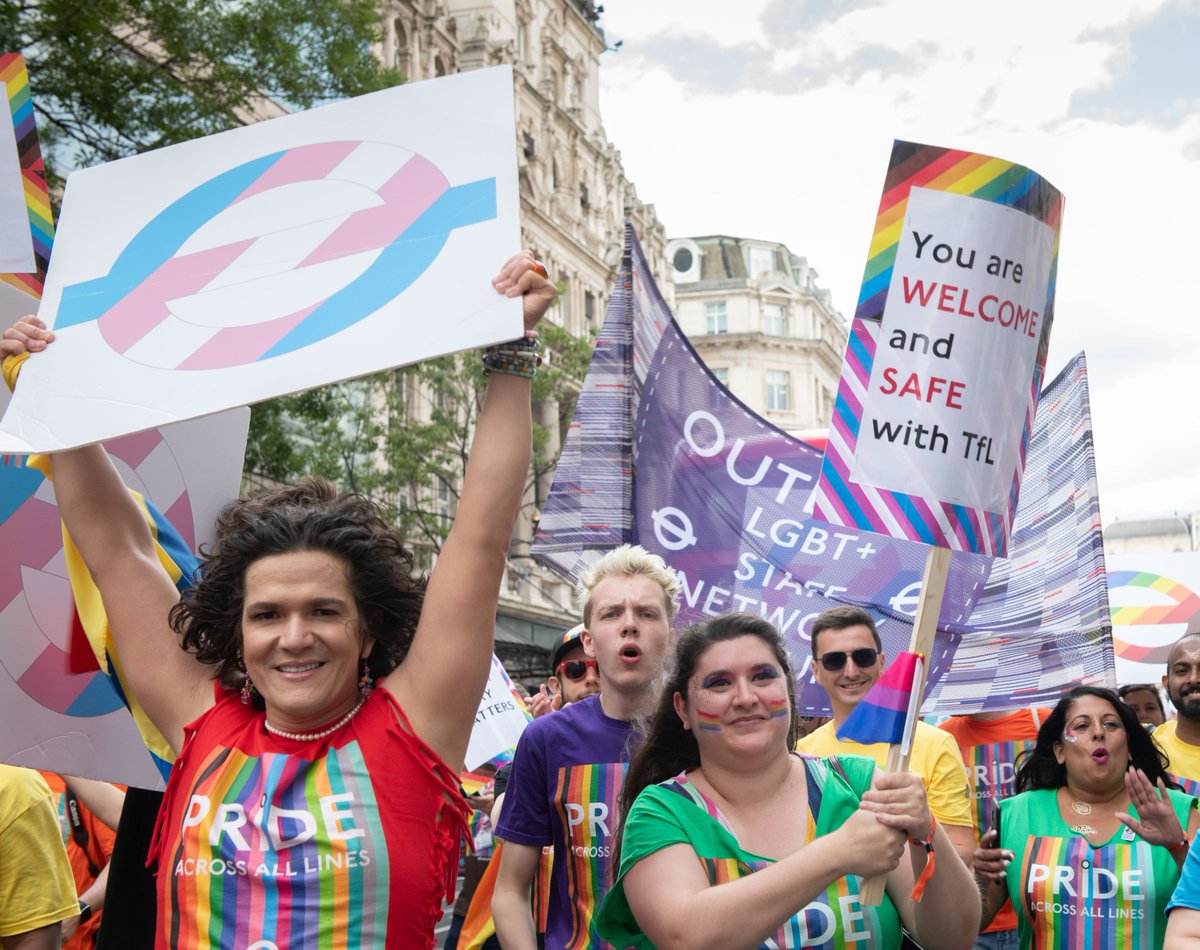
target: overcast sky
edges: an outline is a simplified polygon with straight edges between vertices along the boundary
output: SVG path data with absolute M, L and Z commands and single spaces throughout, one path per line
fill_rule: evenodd
M 1200 274 L 1195 233 L 1200 190 L 1200 0 L 1010 0 L 1003 4 L 932 0 L 606 0 L 602 23 L 610 44 L 622 39 L 624 47 L 601 58 L 602 112 L 606 129 L 642 199 L 653 203 L 670 237 L 719 233 L 778 241 L 810 260 L 847 320 L 853 311 L 893 138 L 986 153 L 1028 165 L 1067 196 L 1047 379 L 1081 348 L 1087 351 L 1104 522 L 1200 510 L 1200 311 L 1193 288 Z

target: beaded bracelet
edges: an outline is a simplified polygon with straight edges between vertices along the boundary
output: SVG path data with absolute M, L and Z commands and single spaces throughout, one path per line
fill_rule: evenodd
M 525 336 L 520 339 L 488 347 L 482 352 L 481 359 L 483 371 L 486 377 L 492 372 L 532 379 L 537 368 L 541 365 L 540 346 L 536 331 L 526 331 Z

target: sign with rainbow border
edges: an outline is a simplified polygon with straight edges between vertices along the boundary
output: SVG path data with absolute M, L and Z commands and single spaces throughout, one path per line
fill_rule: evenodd
M 36 129 L 28 75 L 24 59 L 20 54 L 0 53 L 0 77 L 8 110 L 7 115 L 0 109 L 0 328 L 6 327 L 20 317 L 37 310 L 45 279 L 54 230 L 44 170 Z
M 1159 684 L 1166 671 L 1167 660 L 1172 646 L 1182 635 L 1200 633 L 1200 553 L 1188 551 L 1131 553 L 1107 556 L 1106 565 L 1112 623 L 1117 682 L 1121 684 L 1144 683 Z
M 49 452 L 91 443 L 519 336 L 523 329 L 521 300 L 496 293 L 490 279 L 520 246 L 512 68 L 503 66 L 409 84 L 73 172 L 68 180 L 39 316 L 57 332 L 57 344 L 26 366 L 0 427 L 0 452 Z
M 898 141 L 893 148 L 841 376 L 831 430 L 814 499 L 814 514 L 828 522 L 930 545 L 991 556 L 1006 556 L 1038 394 L 1041 388 L 1053 315 L 1058 246 L 1064 199 L 1060 192 L 1030 169 L 987 155 Z

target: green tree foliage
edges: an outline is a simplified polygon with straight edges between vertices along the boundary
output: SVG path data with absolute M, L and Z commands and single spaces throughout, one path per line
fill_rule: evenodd
M 262 116 L 266 98 L 293 110 L 391 86 L 403 80 L 397 71 L 383 68 L 370 49 L 382 37 L 382 0 L 0 0 L 0 51 L 23 53 L 27 61 L 39 129 L 53 183 L 55 170 L 90 165 L 232 128 Z
M 485 386 L 477 351 L 470 351 L 272 401 L 253 407 L 246 471 L 268 480 L 287 481 L 306 473 L 322 474 L 344 488 L 371 496 L 420 550 L 438 551 L 447 534 L 458 497 Z M 564 440 L 594 341 L 577 338 L 551 324 L 541 328 L 542 343 L 552 357 L 534 378 L 533 405 L 558 405 L 556 418 L 544 421 L 559 428 L 557 433 L 534 421 L 534 461 L 530 475 L 530 503 L 540 509 L 543 491 L 558 459 L 552 448 Z

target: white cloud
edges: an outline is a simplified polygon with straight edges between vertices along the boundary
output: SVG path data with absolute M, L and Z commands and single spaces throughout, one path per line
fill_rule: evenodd
M 1027 164 L 1066 194 L 1056 318 L 1048 370 L 1052 375 L 1078 349 L 1088 349 L 1105 519 L 1200 508 L 1200 427 L 1190 410 L 1200 330 L 1191 284 L 1194 220 L 1200 210 L 1200 120 L 1195 109 L 1171 129 L 1146 120 L 1123 124 L 1070 116 L 1075 95 L 1119 83 L 1130 29 L 1165 10 L 1179 12 L 1172 0 L 1133 4 L 1116 0 L 1008 3 L 1001 14 L 958 0 L 900 1 L 854 10 L 777 49 L 760 23 L 767 0 L 739 3 L 606 0 L 604 28 L 625 47 L 602 60 L 602 106 L 606 128 L 642 198 L 654 203 L 670 235 L 725 233 L 782 241 L 815 264 L 844 314 L 852 311 L 892 138 L 899 138 L 989 153 Z M 751 88 L 736 88 L 739 77 L 753 80 Z

